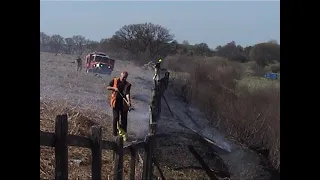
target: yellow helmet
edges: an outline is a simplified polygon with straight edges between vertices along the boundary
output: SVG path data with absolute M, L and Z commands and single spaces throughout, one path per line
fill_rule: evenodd
M 159 59 L 158 62 L 162 62 L 162 59 Z

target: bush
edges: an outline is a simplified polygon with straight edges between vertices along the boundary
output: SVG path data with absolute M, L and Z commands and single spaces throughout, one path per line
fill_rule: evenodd
M 245 71 L 243 64 L 218 57 L 207 58 L 199 57 L 171 56 L 164 60 L 166 68 L 172 70 L 175 77 L 173 81 L 173 88 L 177 94 L 187 102 L 196 106 L 206 114 L 206 115 L 217 127 L 235 137 L 238 141 L 246 143 L 250 147 L 262 150 L 267 150 L 269 159 L 273 166 L 280 171 L 280 90 L 279 86 L 275 86 L 271 85 L 263 89 L 253 91 L 245 86 L 237 86 L 239 80 L 244 77 Z
M 249 54 L 250 60 L 257 62 L 260 66 L 264 67 L 269 64 L 273 61 L 276 60 L 274 61 L 280 62 L 280 45 L 275 43 L 270 42 L 268 43 L 261 43 L 254 45 Z
M 272 64 L 270 68 L 273 73 L 280 73 L 280 64 L 273 64 L 273 66 Z

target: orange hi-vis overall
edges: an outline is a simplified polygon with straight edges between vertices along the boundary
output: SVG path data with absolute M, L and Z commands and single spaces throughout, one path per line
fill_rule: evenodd
M 116 97 L 118 92 L 114 91 L 111 94 L 110 102 L 110 106 L 113 108 L 115 108 L 116 104 Z M 128 111 L 129 109 L 129 107 L 125 101 L 123 99 L 123 109 L 124 111 Z M 116 88 L 117 88 L 117 85 L 119 78 L 114 78 L 113 81 L 114 82 L 113 87 Z M 126 82 L 124 90 L 125 88 L 125 91 L 130 84 L 129 82 Z
M 127 133 L 121 128 L 120 127 L 119 122 L 117 122 L 117 127 L 119 135 L 122 136 L 124 141 L 126 141 L 128 137 Z M 111 95 L 110 104 L 111 107 L 114 108 L 116 107 L 116 97 L 118 92 L 114 91 L 113 91 Z M 128 112 L 129 108 L 129 107 L 126 102 L 125 103 L 123 99 L 123 109 L 121 110 Z M 118 82 L 119 78 L 114 78 L 113 81 L 114 82 L 113 87 L 116 88 L 117 88 Z M 126 81 L 125 88 L 123 89 L 127 90 L 125 89 L 131 84 L 127 82 Z
M 116 91 L 112 91 L 111 96 L 110 102 L 110 106 L 113 108 L 115 108 L 116 100 L 117 92 Z M 114 82 L 113 87 L 116 88 L 117 88 L 117 86 L 118 78 L 114 78 L 113 81 Z

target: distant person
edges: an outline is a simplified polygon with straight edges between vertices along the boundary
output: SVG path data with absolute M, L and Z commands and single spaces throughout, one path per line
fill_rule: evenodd
M 82 69 L 82 60 L 79 55 L 77 59 L 76 58 L 77 66 L 77 71 L 81 71 Z
M 119 135 L 123 137 L 124 141 L 126 141 L 128 137 L 127 132 L 127 118 L 129 109 L 131 105 L 130 93 L 131 85 L 127 80 L 128 75 L 129 74 L 125 71 L 121 73 L 119 78 L 115 78 L 109 82 L 109 86 L 107 86 L 107 90 L 112 90 L 110 105 L 112 107 L 113 111 L 113 136 L 117 136 L 119 130 Z M 120 124 L 119 121 L 119 116 L 121 116 L 120 120 Z
M 160 79 L 159 74 L 160 76 L 161 65 L 162 59 L 159 59 L 157 63 L 156 63 L 154 67 L 155 71 L 155 73 L 153 79 L 154 80 L 156 80 L 156 77 L 158 81 Z

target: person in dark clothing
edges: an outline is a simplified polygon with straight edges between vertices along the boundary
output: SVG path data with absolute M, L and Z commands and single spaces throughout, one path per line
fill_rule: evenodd
M 159 59 L 157 63 L 154 65 L 155 73 L 153 79 L 154 80 L 156 80 L 156 77 L 158 81 L 160 79 L 159 74 L 161 69 L 161 65 L 162 59 Z
M 81 71 L 82 69 L 82 61 L 79 55 L 77 59 L 76 58 L 77 66 L 77 71 Z
M 127 132 L 127 117 L 129 109 L 131 105 L 130 93 L 131 85 L 130 83 L 126 81 L 128 76 L 128 73 L 124 71 L 125 72 L 122 72 L 119 78 L 115 78 L 109 82 L 109 87 L 108 85 L 107 90 L 112 90 L 110 105 L 112 107 L 113 111 L 113 135 L 116 136 L 118 135 L 118 130 L 117 126 L 119 122 L 120 129 L 121 128 L 125 133 L 126 134 Z M 126 140 L 127 136 L 127 135 L 125 135 L 124 140 Z M 120 120 L 120 124 L 119 121 L 119 116 L 121 116 Z

